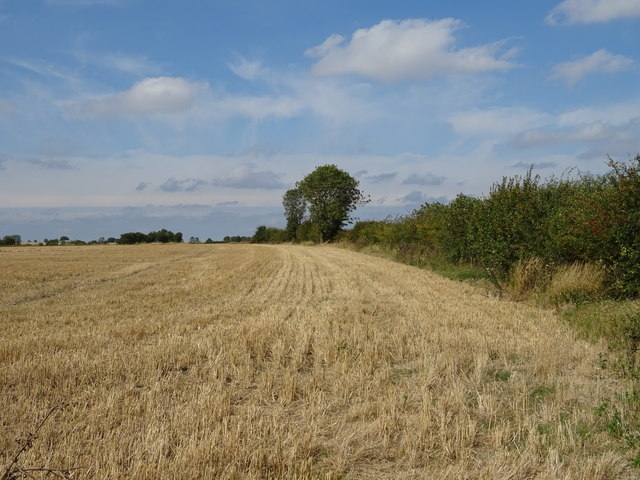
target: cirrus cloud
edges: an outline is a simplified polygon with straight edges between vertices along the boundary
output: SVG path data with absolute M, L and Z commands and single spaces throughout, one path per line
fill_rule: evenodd
M 556 65 L 553 69 L 552 78 L 563 80 L 570 86 L 572 86 L 585 77 L 594 73 L 615 73 L 629 69 L 635 65 L 635 61 L 622 55 L 616 55 L 611 53 L 604 49 L 601 49 L 588 56 Z
M 360 29 L 354 32 L 349 42 L 340 35 L 331 35 L 320 45 L 305 51 L 307 56 L 319 59 L 312 69 L 312 73 L 318 76 L 325 76 L 355 74 L 386 82 L 425 79 L 445 75 L 508 70 L 516 66 L 507 59 L 513 51 L 508 52 L 500 57 L 496 56 L 503 44 L 500 42 L 467 48 L 456 49 L 454 33 L 464 26 L 460 20 L 449 18 L 432 21 L 425 19 L 409 19 L 401 21 L 385 20 L 368 29 Z

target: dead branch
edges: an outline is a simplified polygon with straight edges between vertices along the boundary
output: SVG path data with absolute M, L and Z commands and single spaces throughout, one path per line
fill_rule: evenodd
M 71 479 L 72 471 L 80 469 L 78 467 L 64 469 L 40 467 L 23 467 L 19 465 L 20 457 L 33 446 L 33 442 L 37 439 L 39 432 L 45 424 L 56 412 L 64 409 L 68 405 L 63 402 L 52 407 L 45 416 L 38 424 L 33 432 L 27 432 L 25 438 L 19 442 L 15 452 L 12 456 L 9 464 L 0 478 L 0 480 L 14 480 L 28 478 L 35 479 L 31 472 L 43 472 L 47 475 L 53 475 L 65 479 Z

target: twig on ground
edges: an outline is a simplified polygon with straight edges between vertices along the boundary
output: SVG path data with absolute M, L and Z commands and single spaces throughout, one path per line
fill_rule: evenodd
M 19 462 L 21 455 L 31 448 L 38 433 L 44 425 L 56 412 L 64 409 L 68 405 L 63 402 L 52 407 L 45 416 L 38 424 L 33 432 L 27 432 L 25 438 L 19 442 L 18 446 L 15 452 L 12 456 L 9 464 L 0 478 L 0 480 L 16 480 L 19 478 L 36 478 L 29 472 L 43 472 L 47 475 L 53 475 L 65 479 L 71 479 L 71 472 L 79 469 L 78 467 L 72 468 L 55 468 L 37 467 L 29 468 L 20 466 Z

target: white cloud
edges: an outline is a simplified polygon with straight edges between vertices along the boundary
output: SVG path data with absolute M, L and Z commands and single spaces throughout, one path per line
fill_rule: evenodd
M 463 156 L 468 156 L 468 147 L 478 141 L 489 147 L 486 151 L 473 154 L 479 157 L 486 156 L 494 161 L 505 153 L 513 152 L 513 148 L 518 149 L 518 163 L 512 166 L 530 165 L 534 163 L 541 168 L 576 166 L 565 159 L 539 157 L 543 152 L 558 151 L 573 152 L 573 159 L 588 160 L 602 160 L 606 155 L 623 156 L 637 152 L 640 139 L 640 98 L 631 98 L 623 103 L 613 104 L 605 104 L 565 111 L 557 114 L 516 107 L 498 107 L 455 112 L 447 119 L 459 135 L 463 136 L 455 152 L 464 152 Z M 526 150 L 532 150 L 531 155 L 536 155 L 528 160 Z
M 623 103 L 598 105 L 572 110 L 564 113 L 558 116 L 557 121 L 558 126 L 563 127 L 574 127 L 597 122 L 601 122 L 614 125 L 624 124 L 632 122 L 637 122 L 640 117 L 640 97 L 633 99 L 629 99 Z
M 588 56 L 556 65 L 553 69 L 552 78 L 564 80 L 570 87 L 585 77 L 594 73 L 614 73 L 626 70 L 634 66 L 635 62 L 630 58 L 620 55 L 615 55 L 604 49 L 601 49 Z
M 228 65 L 234 74 L 246 80 L 265 82 L 274 93 L 261 95 L 239 95 L 229 94 L 217 100 L 214 110 L 224 116 L 244 116 L 258 121 L 269 117 L 280 118 L 292 118 L 307 112 L 340 123 L 345 119 L 356 118 L 371 118 L 375 115 L 368 106 L 365 99 L 370 92 L 369 86 L 358 82 L 342 81 L 338 79 L 314 78 L 306 74 L 280 73 L 265 67 L 261 62 L 241 58 L 236 63 Z
M 170 114 L 183 112 L 191 109 L 200 92 L 208 89 L 208 84 L 189 82 L 182 78 L 166 77 L 146 78 L 137 83 L 129 90 L 99 98 L 95 98 L 73 103 L 68 107 L 71 112 L 79 115 L 102 116 L 139 116 L 159 114 Z
M 336 124 L 352 119 L 362 120 L 374 118 L 376 114 L 370 106 L 368 97 L 370 90 L 368 86 L 354 82 L 343 82 L 331 79 L 319 79 L 297 75 L 280 75 L 265 71 L 259 75 L 260 79 L 268 81 L 272 93 L 252 95 L 228 93 L 217 96 L 207 107 L 206 115 L 221 118 L 246 117 L 252 120 L 261 120 L 272 118 L 289 119 L 308 113 L 330 120 Z M 252 74 L 248 71 L 242 74 Z
M 591 142 L 605 139 L 612 135 L 612 127 L 601 122 L 594 122 L 594 123 L 582 126 L 581 127 L 567 130 L 556 130 L 552 131 L 542 130 L 531 130 L 524 132 L 516 137 L 513 142 L 517 147 L 535 147 L 574 142 Z
M 342 82 L 336 79 L 320 79 L 305 77 L 301 78 L 297 77 L 285 80 L 285 84 L 292 89 L 293 95 L 310 111 L 321 118 L 330 119 L 336 125 L 353 120 L 358 122 L 379 117 L 380 112 L 373 106 L 370 100 L 371 91 L 370 86 L 355 82 Z
M 234 74 L 243 79 L 248 80 L 253 80 L 265 74 L 267 72 L 263 67 L 262 63 L 258 61 L 250 61 L 244 58 L 240 58 L 239 62 L 227 64 Z
M 315 47 L 309 49 L 304 53 L 308 56 L 312 58 L 320 58 L 328 56 L 332 54 L 336 49 L 340 49 L 342 47 L 340 45 L 344 42 L 345 38 L 341 35 L 333 34 L 326 39 L 323 43 Z M 354 36 L 355 37 L 359 32 L 363 32 L 366 30 L 358 30 Z
M 183 78 L 158 77 L 142 80 L 127 90 L 103 96 L 77 97 L 62 104 L 63 108 L 70 116 L 83 117 L 87 116 L 106 117 L 143 117 L 161 121 L 181 131 L 190 126 L 200 129 L 205 125 L 217 124 L 236 118 L 243 118 L 256 122 L 297 118 L 307 115 L 332 122 L 330 128 L 337 128 L 351 122 L 371 121 L 379 115 L 374 111 L 370 85 L 342 79 L 318 79 L 307 75 L 279 74 L 265 70 L 266 74 L 253 79 L 267 83 L 264 93 L 249 93 L 231 92 L 220 89 L 214 92 L 207 83 L 191 82 Z M 242 73 L 251 76 L 252 67 Z
M 585 23 L 590 23 L 605 22 L 617 19 L 640 16 L 640 0 L 565 0 L 555 7 L 546 18 L 547 23 L 551 25 Z
M 385 20 L 368 29 L 358 29 L 352 36 L 350 41 L 346 43 L 344 36 L 332 35 L 320 45 L 306 51 L 306 55 L 319 59 L 312 69 L 313 74 L 321 76 L 356 74 L 387 82 L 391 82 L 412 79 L 423 79 L 444 75 L 482 72 L 511 69 L 515 66 L 508 59 L 508 53 L 500 57 L 495 56 L 503 44 L 496 43 L 467 48 L 455 49 L 454 32 L 463 26 L 462 21 L 450 18 L 440 20 L 410 19 L 401 21 Z
M 479 136 L 512 134 L 520 132 L 523 130 L 543 125 L 548 119 L 548 115 L 534 110 L 524 108 L 512 107 L 496 107 L 488 109 L 478 109 L 455 112 L 449 116 L 448 121 L 458 133 L 468 136 Z

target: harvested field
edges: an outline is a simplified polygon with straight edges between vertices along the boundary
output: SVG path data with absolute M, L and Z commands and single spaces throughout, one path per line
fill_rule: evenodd
M 255 479 L 261 478 L 384 479 L 598 479 L 631 478 L 627 459 L 600 425 L 593 407 L 624 387 L 598 367 L 601 348 L 581 341 L 550 312 L 486 296 L 483 292 L 418 269 L 332 247 L 233 245 L 148 245 L 144 246 L 0 248 L 0 475 L 8 468 L 21 438 L 34 429 L 52 407 L 59 405 L 15 465 L 25 468 L 71 469 L 72 478 L 184 479 L 189 478 Z M 33 471 L 35 479 L 47 472 Z

